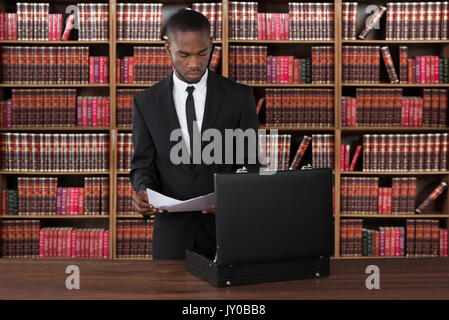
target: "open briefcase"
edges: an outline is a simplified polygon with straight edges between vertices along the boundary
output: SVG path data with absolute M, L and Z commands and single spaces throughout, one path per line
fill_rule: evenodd
M 215 174 L 216 218 L 216 236 L 217 248 L 186 250 L 186 270 L 216 286 L 237 285 L 264 282 L 329 276 L 330 270 L 330 257 L 333 245 L 332 208 L 332 169 L 312 169 L 297 171 L 279 171 L 273 175 L 263 175 L 256 173 Z

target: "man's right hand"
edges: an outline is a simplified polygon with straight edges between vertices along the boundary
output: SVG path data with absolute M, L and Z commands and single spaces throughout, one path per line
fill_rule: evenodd
M 166 212 L 166 210 L 155 208 L 148 200 L 148 196 L 146 190 L 143 190 L 138 193 L 135 193 L 132 197 L 132 201 L 133 209 L 139 213 L 145 216 L 148 216 L 162 213 Z

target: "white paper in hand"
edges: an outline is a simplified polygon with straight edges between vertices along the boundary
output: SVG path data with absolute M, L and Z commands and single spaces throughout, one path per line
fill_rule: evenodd
M 168 197 L 156 191 L 146 188 L 149 201 L 154 207 L 172 212 L 197 211 L 205 210 L 206 209 L 210 209 L 215 202 L 215 198 L 214 193 L 212 193 L 194 198 L 186 200 L 180 200 Z

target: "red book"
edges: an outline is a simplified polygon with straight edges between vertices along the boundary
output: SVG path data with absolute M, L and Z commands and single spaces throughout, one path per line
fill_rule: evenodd
M 89 58 L 89 83 L 95 83 L 94 72 L 95 61 L 95 57 L 91 56 Z
M 134 83 L 134 57 L 129 57 L 129 65 L 128 69 L 129 73 L 128 79 L 128 83 Z
M 99 59 L 99 79 L 98 83 L 102 84 L 105 83 L 104 80 L 104 56 L 100 56 Z
M 109 231 L 107 230 L 105 230 L 103 234 L 104 247 L 103 250 L 103 256 L 106 260 L 107 259 L 109 258 Z
M 340 171 L 345 171 L 345 146 L 343 143 L 340 147 Z
M 345 155 L 344 170 L 347 171 L 349 170 L 350 153 L 350 145 L 348 145 L 350 144 L 346 145 L 345 150 Z
M 110 102 L 109 98 L 106 98 L 106 104 L 105 109 L 106 113 L 105 120 L 105 125 L 108 126 L 110 125 Z
M 257 114 L 259 114 L 261 109 L 263 105 L 264 100 L 265 100 L 264 98 L 260 98 L 258 101 L 256 110 L 257 112 Z
M 97 98 L 95 96 L 92 100 L 92 126 L 97 126 L 97 122 L 98 108 Z
M 75 21 L 75 16 L 74 14 L 70 14 L 66 21 L 66 25 L 65 29 L 61 38 L 61 40 L 65 41 L 68 40 L 69 37 L 72 29 L 73 29 L 74 19 Z
M 76 230 L 71 230 L 71 257 L 73 258 L 77 258 L 76 253 L 77 255 L 76 248 L 76 232 L 77 234 Z
M 360 145 L 359 144 L 356 148 L 351 164 L 349 168 L 349 171 L 354 171 L 355 167 L 356 164 L 361 151 L 362 146 Z

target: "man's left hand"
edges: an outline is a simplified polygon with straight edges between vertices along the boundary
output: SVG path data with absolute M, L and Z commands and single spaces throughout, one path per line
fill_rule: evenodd
M 205 214 L 214 214 L 215 212 L 215 204 L 213 204 L 211 208 L 202 210 L 202 213 Z

